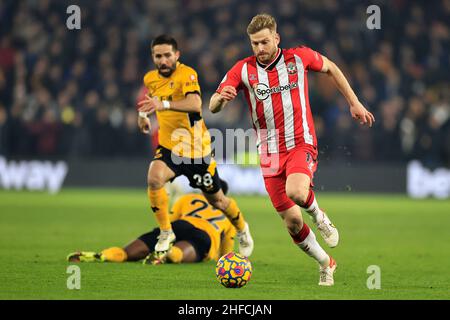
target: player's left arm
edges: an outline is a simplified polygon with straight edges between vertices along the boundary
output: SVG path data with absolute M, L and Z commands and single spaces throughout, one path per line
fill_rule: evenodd
M 323 64 L 320 72 L 325 73 L 333 79 L 337 87 L 346 99 L 350 106 L 350 111 L 352 118 L 360 122 L 360 124 L 367 124 L 370 128 L 375 121 L 373 114 L 366 109 L 361 103 L 354 92 L 345 76 L 337 65 L 324 56 L 322 55 Z

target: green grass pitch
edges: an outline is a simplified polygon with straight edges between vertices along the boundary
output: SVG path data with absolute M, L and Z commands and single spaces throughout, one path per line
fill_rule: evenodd
M 326 210 L 341 233 L 340 245 L 334 249 L 326 249 L 336 258 L 338 265 L 334 287 L 324 288 L 318 286 L 318 268 L 315 262 L 296 247 L 286 232 L 282 222 L 273 209 L 267 197 L 240 197 L 236 198 L 250 225 L 255 242 L 255 249 L 251 259 L 254 270 L 250 283 L 242 289 L 225 289 L 216 280 L 214 262 L 185 265 L 145 266 L 139 263 L 115 264 L 111 263 L 81 264 L 81 290 L 69 290 L 66 285 L 68 264 L 65 260 L 67 253 L 78 250 L 99 250 L 109 246 L 121 246 L 155 226 L 155 221 L 149 211 L 145 190 L 83 190 L 67 189 L 56 195 L 7 191 L 0 191 L 0 299 L 295 299 L 450 299 L 450 200 L 411 200 L 404 196 L 390 195 L 367 195 L 318 193 L 320 206 Z M 378 265 L 381 270 L 381 290 L 369 290 L 366 285 L 369 265 Z M 316 231 L 317 237 L 325 249 L 325 245 Z

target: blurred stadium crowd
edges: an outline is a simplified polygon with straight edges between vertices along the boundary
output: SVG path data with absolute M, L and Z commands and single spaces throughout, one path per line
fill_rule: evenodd
M 228 106 L 220 116 L 212 115 L 207 109 L 209 98 L 228 69 L 238 60 L 252 54 L 245 29 L 252 16 L 260 12 L 269 12 L 277 18 L 282 48 L 304 44 L 320 52 L 338 64 L 348 78 L 360 99 L 377 117 L 375 128 L 363 129 L 350 118 L 346 102 L 325 75 L 310 75 L 310 97 L 322 157 L 329 160 L 402 162 L 411 159 L 419 159 L 429 166 L 450 166 L 450 25 L 450 0 L 436 1 L 343 1 L 333 0 L 252 2 L 236 0 L 94 1 L 27 1 L 1 0 L 0 5 L 0 154 L 8 156 L 77 157 L 150 156 L 150 138 L 139 133 L 136 124 L 136 100 L 145 72 L 153 67 L 150 56 L 150 43 L 153 36 L 168 32 L 178 40 L 182 55 L 181 60 L 198 71 L 203 93 L 205 122 L 209 128 L 250 128 L 250 122 L 246 105 L 239 99 Z M 366 8 L 373 2 L 381 7 L 381 30 L 369 30 L 366 26 Z M 66 26 L 66 7 L 77 3 L 81 9 L 81 30 L 68 30 Z

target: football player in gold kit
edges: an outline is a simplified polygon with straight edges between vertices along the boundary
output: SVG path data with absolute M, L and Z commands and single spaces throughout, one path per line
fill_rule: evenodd
M 221 211 L 210 206 L 202 194 L 189 193 L 180 197 L 173 205 L 170 216 L 171 226 L 177 238 L 175 244 L 171 247 L 166 255 L 159 255 L 153 250 L 161 229 L 156 228 L 150 232 L 142 235 L 123 248 L 117 247 L 112 247 L 99 252 L 75 252 L 68 255 L 68 262 L 114 262 L 137 261 L 145 258 L 144 263 L 149 264 L 198 262 L 216 260 L 225 254 L 233 251 L 236 232 L 235 228 Z M 222 190 L 225 194 L 228 188 L 226 182 L 221 180 Z
M 179 62 L 180 53 L 175 39 L 166 35 L 162 35 L 155 38 L 151 45 L 152 58 L 156 68 L 146 73 L 144 77 L 144 84 L 148 91 L 147 97 L 138 104 L 139 117 L 138 124 L 142 132 L 147 133 L 150 128 L 149 114 L 156 113 L 159 126 L 158 134 L 159 144 L 148 171 L 148 195 L 151 206 L 161 231 L 154 249 L 162 255 L 166 253 L 176 238 L 170 223 L 168 206 L 169 202 L 168 196 L 164 188 L 165 184 L 180 175 L 186 176 L 193 188 L 201 189 L 205 198 L 215 208 L 221 210 L 237 230 L 237 235 L 239 242 L 239 252 L 245 256 L 250 256 L 253 249 L 253 242 L 248 226 L 234 199 L 225 196 L 222 190 L 216 166 L 216 162 L 211 154 L 211 139 L 202 117 L 202 105 L 201 92 L 196 71 L 190 67 Z

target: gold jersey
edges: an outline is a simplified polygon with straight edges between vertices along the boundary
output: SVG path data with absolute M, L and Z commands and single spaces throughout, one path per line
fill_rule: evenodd
M 234 245 L 234 238 L 236 234 L 236 229 L 221 211 L 212 207 L 203 195 L 199 194 L 187 194 L 178 199 L 173 206 L 171 212 L 171 222 L 181 219 L 187 221 L 197 228 L 206 232 L 209 236 L 211 240 L 211 248 L 205 260 L 216 260 L 226 253 L 233 251 Z
M 171 110 L 156 111 L 156 116 L 159 124 L 158 137 L 160 145 L 170 150 L 174 153 L 179 156 L 191 158 L 199 158 L 207 156 L 211 153 L 211 138 L 209 133 L 202 118 L 201 112 L 182 112 Z M 147 89 L 150 96 L 156 97 L 160 100 L 175 101 L 183 100 L 187 94 L 195 92 L 201 95 L 201 92 L 196 71 L 190 67 L 178 62 L 176 68 L 170 77 L 163 77 L 156 69 L 147 72 L 144 78 L 144 84 Z

